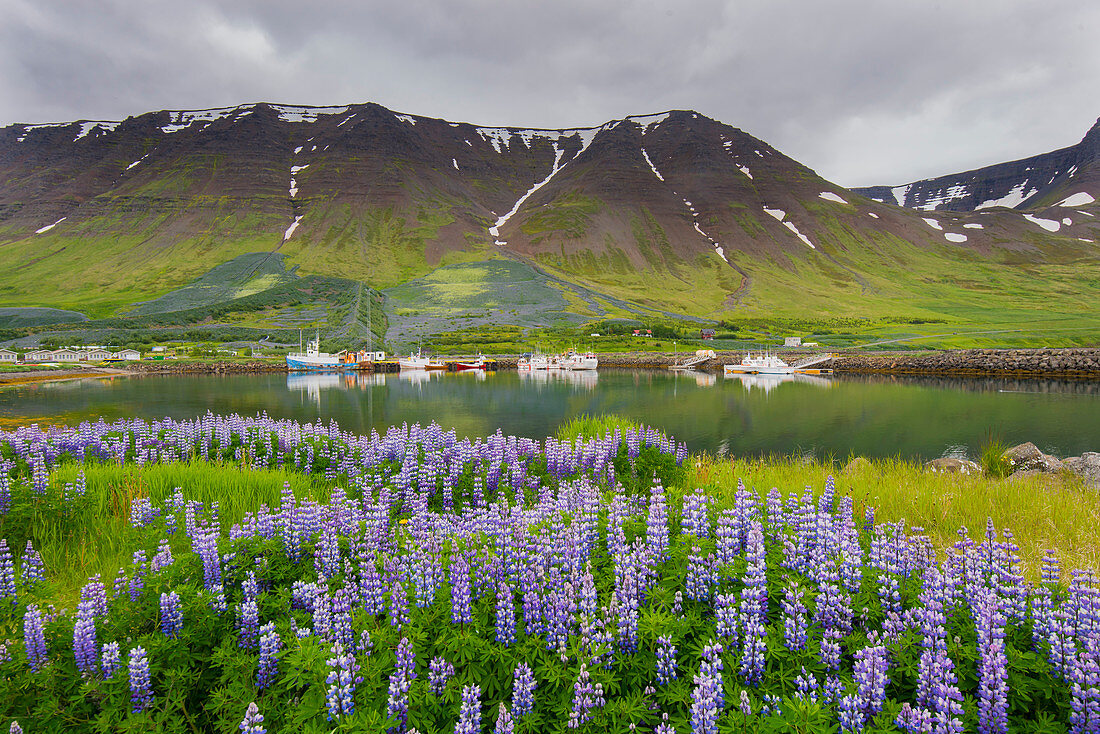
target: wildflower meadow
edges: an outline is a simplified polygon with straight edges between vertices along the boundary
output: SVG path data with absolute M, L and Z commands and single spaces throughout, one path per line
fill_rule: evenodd
M 722 499 L 685 484 L 688 449 L 655 429 L 609 426 L 603 435 L 535 440 L 500 434 L 464 440 L 436 425 L 398 426 L 362 437 L 322 424 L 210 415 L 192 421 L 125 421 L 43 429 L 31 426 L 0 434 L 0 726 L 14 732 L 419 732 L 635 732 L 710 734 L 730 732 L 1100 732 L 1100 595 L 1091 571 L 1064 572 L 1052 550 L 1034 584 L 1026 580 L 1011 531 L 986 524 L 938 553 L 922 529 L 880 520 L 833 486 L 753 489 L 740 484 Z M 214 476 L 232 469 L 234 482 L 200 492 L 187 481 L 169 489 L 105 481 L 108 472 L 193 471 L 196 466 Z M 65 573 L 108 563 L 121 560 L 69 589 Z M 256 489 L 269 476 L 287 477 L 281 491 Z

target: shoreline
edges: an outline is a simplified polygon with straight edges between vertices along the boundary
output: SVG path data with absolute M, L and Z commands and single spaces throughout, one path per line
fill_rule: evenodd
M 831 369 L 837 374 L 880 374 L 884 375 L 1045 378 L 1100 380 L 1100 348 L 1043 349 L 983 349 L 928 352 L 890 352 L 870 353 L 851 351 L 832 352 L 838 357 L 817 366 L 823 369 Z M 279 360 L 252 360 L 247 362 L 180 362 L 144 361 L 109 367 L 97 367 L 52 371 L 0 373 L 0 386 L 45 381 L 131 375 L 287 373 L 286 364 Z M 616 353 L 598 353 L 601 368 L 666 369 L 689 360 L 690 352 L 620 352 Z M 717 351 L 715 357 L 695 366 L 695 371 L 721 373 L 724 364 L 739 362 L 742 355 L 739 351 Z M 789 363 L 818 352 L 792 348 L 774 351 Z M 499 369 L 515 369 L 518 357 L 511 355 L 493 356 Z

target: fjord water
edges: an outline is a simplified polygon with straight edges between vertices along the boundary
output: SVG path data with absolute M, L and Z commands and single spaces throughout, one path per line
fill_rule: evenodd
M 696 451 L 735 455 L 806 454 L 841 460 L 851 455 L 927 459 L 947 454 L 976 456 L 991 438 L 1009 445 L 1030 440 L 1049 453 L 1065 456 L 1100 450 L 1100 382 L 958 378 L 843 377 L 724 377 L 712 374 L 633 370 L 572 373 L 445 373 L 185 376 L 153 376 L 25 384 L 0 389 L 0 426 L 9 430 L 20 423 L 75 424 L 85 420 L 192 418 L 210 413 L 272 416 L 307 422 L 336 422 L 345 430 L 364 434 L 393 425 L 436 422 L 461 436 L 478 437 L 497 432 L 543 439 L 574 416 L 612 413 L 663 429 Z

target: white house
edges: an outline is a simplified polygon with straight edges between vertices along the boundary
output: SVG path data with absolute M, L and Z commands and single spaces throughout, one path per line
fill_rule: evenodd
M 98 362 L 112 357 L 112 353 L 106 349 L 100 348 L 93 348 L 85 351 L 85 359 L 89 362 Z
M 793 337 L 789 336 L 785 338 L 784 347 L 798 347 L 802 346 L 802 342 L 801 337 Z
M 4 348 L 0 349 L 0 362 L 13 362 L 17 361 L 18 354 L 11 350 Z
M 65 362 L 78 362 L 83 360 L 83 352 L 78 351 L 68 347 L 62 347 L 52 353 L 52 358 L 54 361 Z
M 112 354 L 110 358 L 128 361 L 135 361 L 141 359 L 141 354 L 137 350 L 129 349 L 124 349 Z
M 54 354 L 52 350 L 42 349 L 29 351 L 25 355 L 25 362 L 48 362 L 54 360 Z

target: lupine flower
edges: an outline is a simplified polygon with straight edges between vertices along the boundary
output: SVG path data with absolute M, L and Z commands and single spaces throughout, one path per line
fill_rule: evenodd
M 139 646 L 130 650 L 129 665 L 128 665 L 132 705 L 131 709 L 133 713 L 140 713 L 153 704 L 154 696 L 152 689 L 149 667 L 145 649 Z
M 94 677 L 98 671 L 98 654 L 95 623 L 95 611 L 93 603 L 89 601 L 81 601 L 78 608 L 73 634 L 73 648 L 76 667 L 84 677 Z
M 362 677 L 357 674 L 360 668 L 353 654 L 347 651 L 337 642 L 332 649 L 333 657 L 327 660 L 330 671 L 326 680 L 327 687 L 326 698 L 326 704 L 328 708 L 328 721 L 338 720 L 341 716 L 349 716 L 355 713 L 354 698 L 355 685 L 362 682 Z
M 662 685 L 666 684 L 677 677 L 677 666 L 675 658 L 677 651 L 670 638 L 666 636 L 660 636 L 657 640 L 657 682 Z
M 278 660 L 277 656 L 281 649 L 282 642 L 273 622 L 269 622 L 262 627 L 260 631 L 257 676 L 257 689 L 263 690 L 270 686 L 278 676 Z
M 162 633 L 170 639 L 178 639 L 183 627 L 183 614 L 180 603 L 180 599 L 176 591 L 160 594 L 161 626 Z
M 248 706 L 244 717 L 239 726 L 240 731 L 244 734 L 266 734 L 267 729 L 262 726 L 264 718 L 259 712 L 258 708 L 255 702 L 251 702 Z
M 480 685 L 472 685 L 463 687 L 463 692 L 458 721 L 455 727 L 455 734 L 480 734 L 481 707 L 480 700 Z
M 12 605 L 16 605 L 18 599 L 15 582 L 14 566 L 12 556 L 6 539 L 0 538 L 0 599 L 5 600 L 9 600 Z
M 442 696 L 444 692 L 447 682 L 455 673 L 454 666 L 441 656 L 437 656 L 432 658 L 429 664 L 429 687 L 432 693 L 437 696 Z
M 537 685 L 532 668 L 526 663 L 520 663 L 515 669 L 513 679 L 512 715 L 517 722 L 533 710 L 533 695 Z
M 112 642 L 103 644 L 100 662 L 101 671 L 104 679 L 109 680 L 113 678 L 115 674 L 121 666 L 120 648 L 118 642 Z
M 495 734 L 514 734 L 514 722 L 505 704 L 502 701 L 499 705 L 497 721 L 494 730 Z
M 396 651 L 396 663 L 394 671 L 390 676 L 388 701 L 387 706 L 387 716 L 395 716 L 399 721 L 399 726 L 390 729 L 391 734 L 400 734 L 406 731 L 408 716 L 408 693 L 411 686 L 416 677 L 415 666 L 415 655 L 410 641 L 406 638 L 402 638 Z
M 568 728 L 578 728 L 592 718 L 592 710 L 604 705 L 603 690 L 601 683 L 592 684 L 586 664 L 582 663 L 574 689 L 573 704 L 567 724 Z
M 48 663 L 47 646 L 44 633 L 42 616 L 37 604 L 32 604 L 27 607 L 24 617 L 24 635 L 25 647 L 28 664 L 32 671 L 37 672 L 41 671 Z
M 29 590 L 33 589 L 36 583 L 42 580 L 44 576 L 44 565 L 41 556 L 37 550 L 35 550 L 30 540 L 28 540 L 25 551 L 22 558 L 21 569 L 21 580 L 24 587 Z

